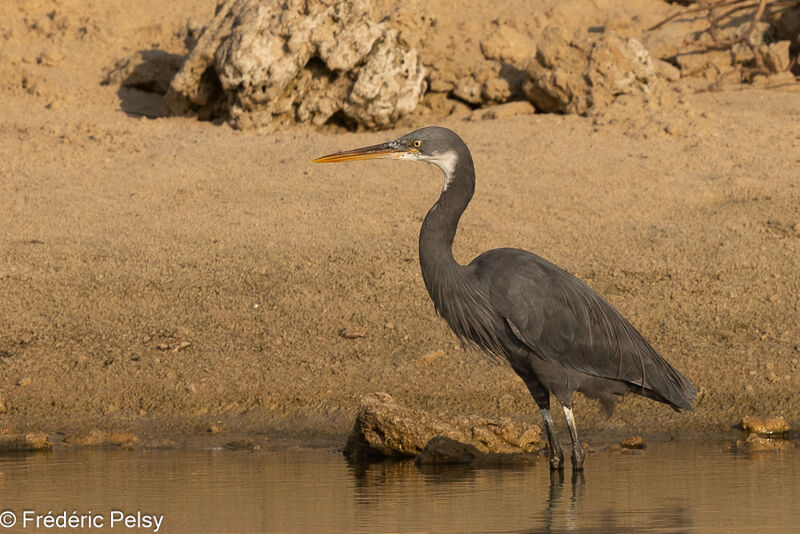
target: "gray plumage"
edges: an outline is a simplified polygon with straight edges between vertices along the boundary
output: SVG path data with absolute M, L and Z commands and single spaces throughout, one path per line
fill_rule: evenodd
M 573 469 L 581 469 L 584 456 L 571 411 L 573 392 L 579 391 L 600 401 L 609 414 L 613 408 L 614 396 L 632 392 L 669 405 L 675 409 L 690 410 L 696 393 L 689 381 L 661 357 L 633 326 L 596 292 L 575 277 L 548 261 L 524 250 L 505 248 L 486 251 L 467 265 L 461 265 L 453 258 L 452 245 L 460 218 L 473 196 L 475 184 L 474 166 L 468 148 L 458 135 L 446 128 L 428 127 L 417 130 L 388 143 L 319 158 L 320 162 L 383 157 L 424 161 L 440 166 L 445 176 L 444 187 L 439 198 L 425 217 L 419 237 L 419 255 L 424 282 L 437 310 L 462 342 L 478 347 L 493 357 L 505 359 L 523 380 L 542 411 L 551 448 L 551 467 L 563 468 L 563 458 L 549 410 L 551 392 L 563 406 L 573 443 Z

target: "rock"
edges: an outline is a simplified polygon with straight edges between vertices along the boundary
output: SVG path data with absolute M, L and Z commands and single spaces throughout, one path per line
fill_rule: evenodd
M 785 72 L 776 73 L 765 76 L 758 76 L 753 80 L 754 86 L 759 78 L 764 78 L 766 88 L 767 87 L 777 87 L 782 85 L 789 86 L 794 86 L 797 80 L 791 71 L 783 71 Z M 795 235 L 799 234 L 795 229 L 794 234 Z
M 173 340 L 169 343 L 160 343 L 156 345 L 156 349 L 162 351 L 169 351 L 175 353 L 188 347 L 192 344 L 188 341 L 184 340 Z
M 643 449 L 647 446 L 644 443 L 643 438 L 639 436 L 633 436 L 625 439 L 620 442 L 620 447 L 624 449 Z
M 473 111 L 468 120 L 490 120 L 506 118 L 514 116 L 532 114 L 536 111 L 534 107 L 530 102 L 524 101 L 516 101 L 483 108 Z
M 246 438 L 231 441 L 224 444 L 224 448 L 230 450 L 248 450 L 253 451 L 260 450 L 261 446 L 253 441 L 252 439 Z
M 536 54 L 536 44 L 532 38 L 525 33 L 508 26 L 502 25 L 486 38 L 481 41 L 480 45 L 481 51 L 487 59 L 491 59 L 506 62 L 522 69 Z
M 662 78 L 672 82 L 680 80 L 681 76 L 681 71 L 669 62 L 658 59 L 653 62 L 653 64 L 657 75 Z
M 32 380 L 31 378 L 26 376 L 27 377 L 21 377 L 16 383 L 17 386 L 21 388 L 27 387 L 31 385 L 32 384 Z
M 423 98 L 415 113 L 419 113 L 431 117 L 445 117 L 450 116 L 456 119 L 462 119 L 468 117 L 473 111 L 471 107 L 460 100 L 448 98 L 446 94 L 429 91 Z
M 743 429 L 748 432 L 767 437 L 784 436 L 788 435 L 790 428 L 783 416 L 769 417 L 743 416 L 741 423 Z
M 560 112 L 586 114 L 589 109 L 606 106 L 619 95 L 649 93 L 657 82 L 656 72 L 648 52 L 640 42 L 633 38 L 622 38 L 613 33 L 591 36 L 578 33 L 571 37 L 561 28 L 549 25 L 542 33 L 535 58 L 527 67 L 528 80 L 524 88 L 525 93 L 538 109 L 548 112 Z
M 196 115 L 202 118 L 226 117 L 232 126 L 242 129 L 273 129 L 284 123 L 305 122 L 320 125 L 339 112 L 356 123 L 369 128 L 382 128 L 390 126 L 401 117 L 413 110 L 425 90 L 425 73 L 416 51 L 399 40 L 396 31 L 372 19 L 372 4 L 367 0 L 287 0 L 229 0 L 218 6 L 216 16 L 205 28 L 183 66 L 172 81 L 163 101 L 163 115 Z
M 454 89 L 454 83 L 446 80 L 444 80 L 439 77 L 431 78 L 429 89 L 433 92 L 440 93 L 446 93 Z
M 473 445 L 464 443 L 442 436 L 435 436 L 427 443 L 415 460 L 415 464 L 469 464 L 473 462 L 477 459 L 487 454 L 480 451 Z
M 681 53 L 686 46 L 687 36 L 697 36 L 702 34 L 708 27 L 707 22 L 701 17 L 686 17 L 675 19 L 669 23 L 665 24 L 654 30 L 649 30 L 642 35 L 642 42 L 650 52 L 652 58 L 672 58 Z
M 418 50 L 425 49 L 427 40 L 435 29 L 437 21 L 425 7 L 425 0 L 408 0 L 398 4 L 388 15 L 381 20 L 398 32 L 398 38 Z
M 48 451 L 52 449 L 52 444 L 47 434 L 43 433 L 27 433 L 25 434 L 4 434 L 0 435 L 0 452 L 17 452 L 40 451 Z
M 349 325 L 339 330 L 339 335 L 346 339 L 352 339 L 365 338 L 367 335 L 367 331 L 364 327 L 356 325 Z
M 139 439 L 135 434 L 120 432 L 108 432 L 97 429 L 93 429 L 87 434 L 67 438 L 66 441 L 72 445 L 90 447 L 120 447 L 130 449 L 135 448 L 139 443 Z
M 415 363 L 419 365 L 429 365 L 438 359 L 446 357 L 446 352 L 440 349 L 428 353 L 418 358 Z
M 136 88 L 145 91 L 163 94 L 167 92 L 170 83 L 181 66 L 185 58 L 183 55 L 171 54 L 161 50 L 145 50 L 137 52 L 130 57 L 117 62 L 102 81 L 101 85 L 119 84 L 123 86 Z
M 789 449 L 791 446 L 791 442 L 783 439 L 773 439 L 762 437 L 752 432 L 745 440 L 737 440 L 736 445 L 736 450 L 743 452 L 758 452 L 777 451 Z
M 461 465 L 466 464 L 476 467 L 517 465 L 536 463 L 536 455 L 525 453 L 489 453 L 481 451 L 473 445 L 461 442 L 442 436 L 434 436 L 415 459 L 415 464 L 419 466 L 442 465 Z
M 403 116 L 413 111 L 425 90 L 424 70 L 415 51 L 410 49 L 404 49 L 397 37 L 397 32 L 389 30 L 370 52 L 369 59 L 361 69 L 342 108 L 345 114 L 367 128 L 388 128 Z
M 681 72 L 682 77 L 693 76 L 709 78 L 715 78 L 720 74 L 727 72 L 732 69 L 732 56 L 730 50 L 710 50 L 703 53 L 698 52 L 692 53 L 682 53 L 677 55 L 675 59 Z
M 421 410 L 413 410 L 399 405 L 386 393 L 376 393 L 364 397 L 352 431 L 348 438 L 344 451 L 347 456 L 358 458 L 381 457 L 416 457 L 434 436 L 443 436 L 475 447 L 482 452 L 529 452 L 539 449 L 541 429 L 534 425 L 528 427 L 516 424 L 507 419 L 492 421 L 478 417 L 451 419 L 436 416 Z
M 501 77 L 488 79 L 481 87 L 481 100 L 484 102 L 507 102 L 516 92 L 517 87 L 513 87 L 508 79 Z
M 790 51 L 791 41 L 785 40 L 766 45 L 766 49 L 763 55 L 766 66 L 773 72 L 778 73 L 783 72 L 788 70 L 791 64 Z
M 466 76 L 458 79 L 453 90 L 453 95 L 461 100 L 470 104 L 477 105 L 481 103 L 482 89 L 482 85 L 471 76 Z

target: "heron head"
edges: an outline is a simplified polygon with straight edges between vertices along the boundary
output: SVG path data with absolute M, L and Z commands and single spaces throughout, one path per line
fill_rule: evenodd
M 453 174 L 461 151 L 466 149 L 466 145 L 456 133 L 446 128 L 432 126 L 419 129 L 404 135 L 392 141 L 379 144 L 331 154 L 312 160 L 316 163 L 323 163 L 370 159 L 396 159 L 427 162 L 438 166 L 448 179 Z

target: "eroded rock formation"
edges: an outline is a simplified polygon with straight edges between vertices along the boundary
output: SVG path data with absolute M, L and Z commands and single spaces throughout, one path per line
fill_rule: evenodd
M 541 432 L 540 427 L 518 425 L 507 419 L 493 421 L 478 417 L 468 417 L 451 419 L 433 415 L 421 410 L 415 410 L 401 406 L 387 393 L 376 393 L 364 397 L 353 429 L 344 450 L 345 454 L 352 457 L 416 457 L 434 436 L 442 436 L 475 447 L 479 452 L 490 453 L 532 452 L 539 448 Z
M 304 121 L 320 126 L 340 111 L 349 120 L 369 128 L 388 128 L 399 118 L 413 110 L 425 90 L 424 70 L 416 52 L 399 39 L 395 31 L 373 19 L 369 0 L 287 0 L 229 0 L 218 7 L 215 17 L 204 29 L 181 69 L 172 81 L 163 102 L 163 114 L 168 115 L 195 115 L 205 118 L 226 117 L 234 127 L 245 129 L 271 129 L 282 124 Z

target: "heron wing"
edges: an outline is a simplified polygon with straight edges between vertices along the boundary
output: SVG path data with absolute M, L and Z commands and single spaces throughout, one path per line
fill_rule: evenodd
M 502 314 L 514 336 L 539 357 L 562 366 L 588 375 L 623 381 L 653 392 L 679 408 L 688 409 L 696 394 L 689 381 L 663 359 L 628 321 L 594 290 L 572 275 L 544 259 L 525 251 L 514 249 L 498 249 L 476 258 L 476 274 L 488 284 L 488 291 L 497 312 Z

